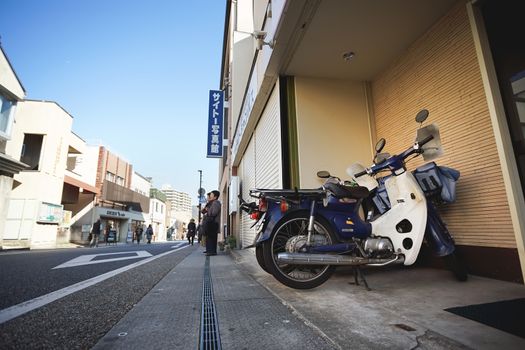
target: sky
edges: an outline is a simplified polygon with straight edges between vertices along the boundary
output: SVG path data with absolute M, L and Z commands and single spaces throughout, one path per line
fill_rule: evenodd
M 2 46 L 27 93 L 27 99 L 56 101 L 74 117 L 73 131 L 89 143 L 101 142 L 114 152 L 131 163 L 136 171 L 142 175 L 153 178 L 153 186 L 171 184 L 175 189 L 189 193 L 195 205 L 199 183 L 199 170 L 203 171 L 203 186 L 208 192 L 218 187 L 218 159 L 206 159 L 206 138 L 209 90 L 219 89 L 226 0 L 183 1 L 179 0 L 2 0 L 0 8 L 0 38 Z

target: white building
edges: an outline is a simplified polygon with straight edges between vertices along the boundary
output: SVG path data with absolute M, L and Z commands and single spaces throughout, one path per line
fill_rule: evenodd
M 146 225 L 151 224 L 153 229 L 154 235 L 154 241 L 167 241 L 166 206 L 166 195 L 161 191 L 153 187 L 150 191 L 150 209 L 147 215 Z
M 12 190 L 4 233 L 4 242 L 9 241 L 16 246 L 39 248 L 55 247 L 57 240 L 58 226 L 62 223 L 63 215 L 62 195 L 68 158 L 68 154 L 76 152 L 73 144 L 77 141 L 72 135 L 71 130 L 73 119 L 71 115 L 55 102 L 30 100 L 18 103 L 17 118 L 12 130 L 11 140 L 7 142 L 6 152 L 20 156 L 20 161 L 28 165 L 29 169 L 14 176 L 14 180 L 21 183 Z
M 13 186 L 13 179 L 14 175 L 25 169 L 25 165 L 19 161 L 18 154 L 12 154 L 6 151 L 6 142 L 11 139 L 12 128 L 15 116 L 15 112 L 18 101 L 21 101 L 25 96 L 25 91 L 2 48 L 0 44 L 0 250 L 4 247 L 3 242 L 3 235 L 11 191 Z
M 189 194 L 184 192 L 178 191 L 173 189 L 171 185 L 163 185 L 160 190 L 165 193 L 167 200 L 171 202 L 171 210 L 179 212 L 191 212 L 191 198 Z

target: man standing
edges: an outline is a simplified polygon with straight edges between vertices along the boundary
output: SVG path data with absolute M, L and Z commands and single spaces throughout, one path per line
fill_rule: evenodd
M 92 247 L 98 247 L 98 243 L 99 237 L 101 230 L 101 223 L 99 218 L 93 225 L 92 228 L 91 235 L 92 233 L 92 238 L 89 246 Z
M 205 209 L 204 217 L 203 222 L 204 229 L 204 233 L 206 236 L 206 256 L 212 256 L 217 254 L 217 236 L 219 232 L 220 226 L 221 203 L 218 199 L 220 195 L 220 191 L 215 190 L 209 193 L 209 200 L 208 204 Z

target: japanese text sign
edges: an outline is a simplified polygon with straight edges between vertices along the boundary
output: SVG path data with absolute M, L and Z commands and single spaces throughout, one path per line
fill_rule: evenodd
M 223 155 L 223 122 L 224 112 L 223 91 L 218 90 L 210 90 L 209 97 L 209 117 L 207 138 L 207 158 L 221 158 Z

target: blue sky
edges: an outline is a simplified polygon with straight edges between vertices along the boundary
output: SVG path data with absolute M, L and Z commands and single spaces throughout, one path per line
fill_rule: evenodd
M 140 174 L 153 177 L 155 187 L 168 182 L 175 188 L 189 193 L 196 204 L 199 179 L 197 169 L 203 169 L 203 187 L 209 191 L 218 187 L 218 160 L 206 158 L 206 134 L 208 111 L 208 90 L 219 89 L 225 6 L 225 0 L 182 1 L 178 0 L 91 0 L 87 1 L 59 0 L 2 0 L 0 7 L 0 32 L 2 46 L 27 92 L 27 98 L 56 101 L 74 117 L 73 131 L 87 141 L 100 140 L 119 155 L 131 162 Z

